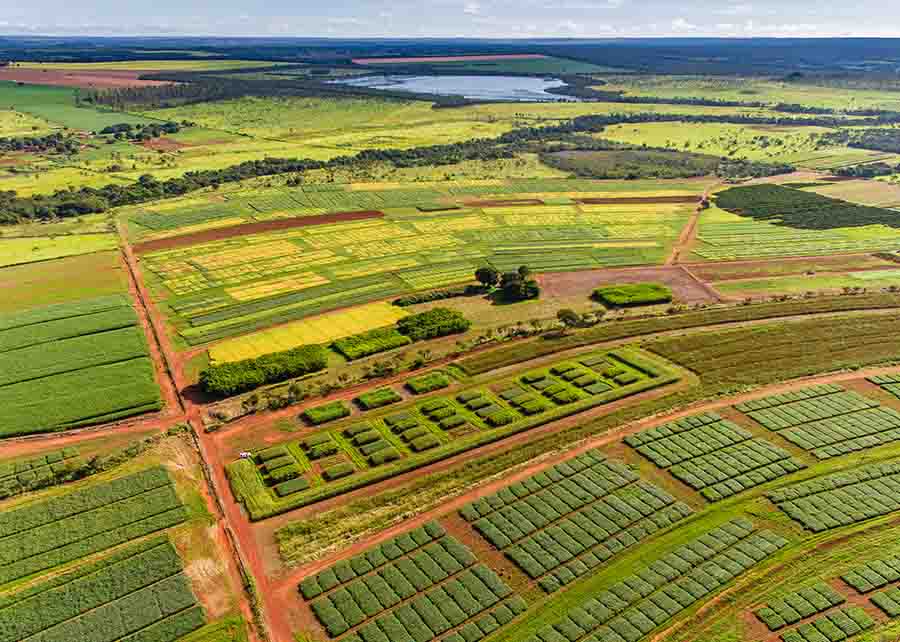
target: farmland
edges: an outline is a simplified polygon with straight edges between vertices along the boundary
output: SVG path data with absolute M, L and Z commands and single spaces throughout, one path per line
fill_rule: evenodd
M 1 70 L 28 83 L 0 83 L 0 475 L 0 642 L 870 642 L 900 632 L 900 366 L 900 237 L 896 81 L 869 69 L 898 62 L 883 49 L 850 64 L 853 42 L 831 67 L 820 62 L 829 49 L 807 54 L 802 72 L 755 54 L 727 73 L 755 43 L 670 43 L 664 52 L 636 39 L 625 55 L 613 45 L 554 39 L 539 44 L 459 41 L 275 41 L 252 50 L 238 39 L 180 48 L 114 38 L 96 50 L 33 40 L 25 61 Z M 374 73 L 566 78 L 570 94 L 556 102 L 477 102 L 329 84 L 336 78 Z

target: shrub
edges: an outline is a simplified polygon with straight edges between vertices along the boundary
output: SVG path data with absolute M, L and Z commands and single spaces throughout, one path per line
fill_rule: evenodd
M 331 456 L 338 452 L 338 446 L 334 442 L 330 441 L 329 442 L 315 446 L 308 451 L 307 455 L 310 460 L 316 460 Z
M 258 461 L 265 462 L 281 457 L 288 456 L 289 454 L 285 446 L 274 446 L 257 453 Z
M 323 478 L 328 481 L 332 481 L 338 479 L 351 475 L 354 471 L 353 465 L 346 463 L 342 463 L 325 469 L 322 474 Z
M 439 421 L 439 425 L 442 429 L 447 430 L 453 429 L 463 425 L 466 423 L 466 419 L 459 415 L 454 415 Z
M 348 427 L 343 431 L 346 436 L 350 437 L 354 437 L 362 433 L 372 430 L 372 426 L 367 423 L 360 423 Z
M 300 476 L 300 472 L 299 467 L 295 464 L 290 464 L 272 471 L 269 475 L 269 479 L 271 483 L 276 484 L 294 479 Z
M 402 401 L 402 397 L 392 389 L 388 388 L 381 388 L 361 395 L 354 400 L 359 406 L 366 410 L 376 409 Z
M 410 443 L 410 448 L 415 452 L 421 452 L 438 446 L 441 442 L 433 435 L 430 434 L 425 436 L 417 438 Z
M 303 448 L 308 449 L 328 443 L 332 442 L 331 436 L 326 432 L 320 432 L 305 439 L 302 443 Z
M 221 397 L 225 397 L 249 391 L 263 385 L 281 382 L 289 379 L 324 370 L 327 366 L 327 352 L 320 346 L 306 346 L 290 350 L 268 354 L 252 359 L 210 366 L 200 373 L 200 385 L 203 391 L 209 394 Z
M 488 288 L 477 285 L 469 285 L 464 287 L 438 290 L 401 297 L 393 301 L 393 305 L 400 307 L 404 307 L 441 300 L 461 297 L 482 295 L 487 293 Z
M 460 312 L 444 308 L 434 308 L 434 309 L 406 317 L 398 321 L 397 328 L 400 333 L 410 337 L 414 342 L 466 332 L 472 324 Z
M 663 284 L 655 283 L 638 283 L 636 284 L 624 284 L 613 286 L 607 286 L 595 289 L 592 298 L 609 307 L 625 307 L 668 303 L 672 301 L 672 291 Z
M 370 430 L 365 432 L 357 434 L 352 440 L 354 445 L 358 446 L 368 444 L 381 439 L 381 434 L 375 430 Z
M 332 348 L 350 361 L 408 345 L 412 342 L 410 338 L 402 334 L 394 327 L 381 328 L 339 339 L 332 343 Z
M 376 466 L 400 459 L 400 454 L 394 447 L 388 447 L 372 454 L 368 458 L 371 465 Z
M 280 498 L 300 491 L 306 490 L 311 487 L 309 483 L 305 478 L 300 477 L 279 484 L 274 487 L 275 492 Z
M 370 443 L 360 447 L 359 450 L 364 456 L 368 456 L 379 451 L 390 447 L 390 444 L 386 440 L 382 439 L 378 439 L 377 441 Z
M 350 409 L 341 401 L 335 401 L 323 405 L 307 409 L 302 416 L 310 423 L 314 425 L 320 425 L 327 422 L 346 417 L 350 415 Z
M 442 372 L 437 371 L 411 378 L 406 382 L 406 386 L 415 394 L 423 394 L 448 387 L 450 384 L 450 379 Z
M 445 408 L 449 405 L 449 401 L 446 399 L 440 398 L 429 401 L 421 406 L 421 410 L 426 414 L 435 412 L 436 411 Z

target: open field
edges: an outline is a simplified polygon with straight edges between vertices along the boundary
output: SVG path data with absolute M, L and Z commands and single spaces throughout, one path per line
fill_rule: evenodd
M 63 430 L 78 426 L 105 422 L 161 408 L 161 402 L 153 367 L 147 355 L 146 341 L 131 305 L 121 295 L 117 295 L 28 310 L 0 317 L 0 362 L 4 374 L 0 379 L 0 434 L 7 436 Z
M 900 286 L 900 268 L 888 268 L 844 273 L 837 273 L 775 277 L 758 279 L 743 279 L 712 283 L 713 287 L 724 295 L 737 297 L 784 294 L 800 294 L 811 291 L 822 292 L 839 292 L 847 288 L 863 288 L 870 289 L 895 287 Z
M 75 106 L 74 89 L 36 85 L 19 85 L 10 81 L 2 81 L 0 85 L 0 106 L 22 112 L 60 126 L 70 127 L 74 129 L 95 131 L 107 126 L 125 122 L 139 124 L 149 122 L 141 117 L 128 114 L 101 111 L 94 109 Z
M 118 244 L 115 236 L 111 234 L 85 234 L 78 235 L 51 237 L 19 238 L 6 238 L 0 239 L 0 267 L 12 266 L 44 261 L 70 256 L 115 250 Z

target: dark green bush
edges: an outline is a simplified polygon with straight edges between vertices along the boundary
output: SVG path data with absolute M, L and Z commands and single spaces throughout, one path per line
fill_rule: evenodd
M 342 401 L 335 401 L 324 405 L 308 409 L 304 411 L 303 416 L 306 420 L 314 425 L 318 425 L 341 418 L 346 417 L 350 415 L 350 410 Z
M 332 344 L 333 349 L 344 356 L 350 361 L 408 345 L 412 342 L 410 338 L 402 334 L 394 327 L 381 328 L 336 340 Z
M 338 479 L 351 475 L 354 471 L 353 465 L 346 463 L 342 463 L 325 469 L 322 474 L 323 478 L 328 481 L 332 481 Z
M 263 385 L 281 382 L 289 379 L 324 370 L 327 366 L 327 352 L 320 346 L 305 346 L 295 349 L 264 355 L 257 358 L 210 366 L 200 373 L 200 385 L 204 392 L 221 397 L 231 396 L 252 390 Z
M 610 307 L 624 307 L 668 303 L 672 301 L 672 291 L 663 284 L 655 283 L 636 283 L 634 284 L 624 284 L 602 287 L 595 290 L 593 294 L 594 299 Z
M 426 340 L 466 332 L 472 324 L 458 311 L 445 308 L 436 308 L 424 312 L 411 315 L 398 321 L 397 326 L 398 331 L 416 341 Z

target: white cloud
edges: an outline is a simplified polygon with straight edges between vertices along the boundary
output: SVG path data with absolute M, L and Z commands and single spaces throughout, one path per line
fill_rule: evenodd
M 476 0 L 472 0 L 465 3 L 463 8 L 463 12 L 468 15 L 480 15 L 482 11 L 482 5 Z
M 695 31 L 697 28 L 697 26 L 691 23 L 684 18 L 680 17 L 675 19 L 671 23 L 671 27 L 673 31 L 680 32 L 686 32 Z

